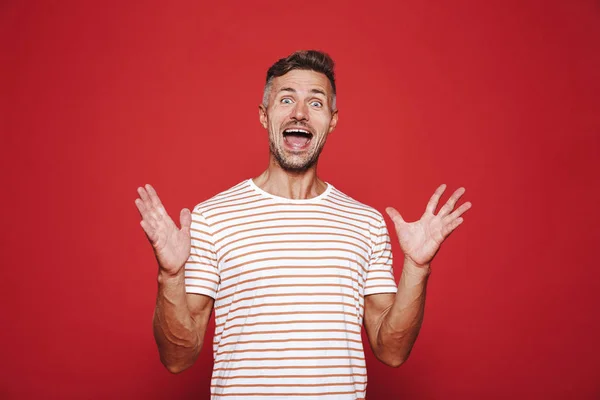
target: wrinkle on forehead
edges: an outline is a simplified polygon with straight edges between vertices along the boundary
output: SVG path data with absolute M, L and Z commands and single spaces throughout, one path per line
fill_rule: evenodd
M 292 70 L 286 74 L 278 77 L 273 78 L 271 83 L 266 85 L 269 91 L 269 96 L 271 101 L 285 88 L 290 88 L 303 95 L 306 95 L 314 91 L 323 92 L 332 110 L 335 111 L 335 97 L 331 83 L 324 74 L 310 70 Z M 265 97 L 263 103 L 267 100 Z
M 276 92 L 278 93 L 282 92 L 282 91 L 294 93 L 298 93 L 299 91 L 298 92 L 295 88 L 288 86 L 283 86 Z M 313 88 L 308 91 L 313 94 L 318 94 L 322 95 L 326 97 L 327 93 L 322 89 L 313 87 Z M 301 91 L 299 92 L 303 92 L 305 91 Z
M 291 87 L 295 89 L 299 92 L 303 92 L 305 91 L 309 92 L 314 89 L 321 91 L 327 95 L 332 94 L 332 88 L 328 79 L 325 75 L 311 71 L 294 70 L 282 76 L 274 78 L 273 81 L 275 92 L 279 92 L 283 87 Z M 300 72 L 309 72 L 309 74 L 292 74 L 297 71 Z

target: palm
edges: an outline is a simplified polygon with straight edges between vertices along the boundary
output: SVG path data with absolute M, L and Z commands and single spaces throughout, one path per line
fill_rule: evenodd
M 430 264 L 446 237 L 464 221 L 461 215 L 472 206 L 469 202 L 463 204 L 457 209 L 453 211 L 455 205 L 464 192 L 463 188 L 458 189 L 449 199 L 447 203 L 442 207 L 437 215 L 434 214 L 441 196 L 445 189 L 445 185 L 441 185 L 436 191 L 430 200 L 424 213 L 418 221 L 407 223 L 396 210 L 390 207 L 386 210 L 392 219 L 395 225 L 396 231 L 400 244 L 405 256 L 410 258 L 415 264 L 420 265 Z
M 182 228 L 180 230 L 167 213 L 153 188 L 149 185 L 144 188 L 139 188 L 138 191 L 141 199 L 136 199 L 136 204 L 142 217 L 141 224 L 153 248 L 160 267 L 170 273 L 177 273 L 183 266 L 189 257 L 191 245 L 190 229 L 191 217 L 189 210 L 186 209 L 182 210 L 180 218 Z
M 165 267 L 165 269 L 173 269 L 184 264 L 188 259 L 190 252 L 190 245 L 191 241 L 190 234 L 178 229 L 170 217 L 163 218 L 163 223 L 158 225 L 154 231 L 148 232 L 148 236 L 154 248 L 157 259 L 160 265 Z

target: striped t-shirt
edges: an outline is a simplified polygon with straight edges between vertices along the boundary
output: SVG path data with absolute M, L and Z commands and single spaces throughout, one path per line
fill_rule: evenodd
M 391 245 L 387 229 L 381 213 L 354 200 L 329 184 L 322 194 L 314 198 L 297 200 L 278 197 L 265 192 L 249 179 L 195 206 L 193 211 L 191 229 L 192 243 L 191 254 L 185 268 L 186 292 L 207 295 L 215 299 L 214 365 L 211 386 L 211 399 L 278 399 L 282 398 L 342 400 L 366 398 L 367 377 L 361 333 L 364 310 L 364 296 L 379 293 L 395 293 L 397 289 L 393 276 Z

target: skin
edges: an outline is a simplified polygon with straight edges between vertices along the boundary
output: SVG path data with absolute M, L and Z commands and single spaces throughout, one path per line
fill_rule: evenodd
M 326 188 L 326 184 L 317 177 L 317 161 L 314 156 L 319 154 L 324 146 L 327 138 L 335 129 L 338 119 L 338 111 L 332 109 L 333 91 L 331 84 L 324 74 L 305 70 L 293 70 L 284 75 L 273 79 L 267 108 L 262 103 L 259 107 L 259 119 L 262 126 L 268 132 L 270 144 L 269 166 L 262 174 L 254 179 L 255 184 L 271 194 L 292 199 L 306 199 L 320 195 Z M 283 130 L 292 127 L 299 127 L 307 129 L 313 133 L 309 148 L 304 151 L 295 152 L 287 149 L 284 143 Z
M 184 276 L 184 266 L 190 254 L 191 242 L 190 230 L 191 214 L 189 209 L 183 209 L 180 214 L 180 230 L 168 215 L 153 187 L 149 184 L 138 188 L 139 198 L 134 201 L 142 217 L 140 224 L 153 248 L 158 264 L 158 290 L 153 322 L 154 335 L 159 351 L 161 362 L 171 373 L 178 373 L 193 365 L 202 347 L 208 323 L 214 304 L 214 299 L 208 296 L 185 293 Z
M 294 199 L 308 199 L 322 194 L 327 186 L 317 175 L 318 156 L 337 124 L 339 111 L 332 109 L 333 90 L 325 75 L 314 71 L 294 70 L 273 80 L 267 106 L 260 104 L 259 109 L 260 123 L 268 132 L 271 149 L 268 168 L 254 180 L 255 184 L 273 195 Z M 371 348 L 378 359 L 387 365 L 397 367 L 406 361 L 417 337 L 423 320 L 427 281 L 431 271 L 430 265 L 444 240 L 464 221 L 461 215 L 471 207 L 469 201 L 454 209 L 464 192 L 464 188 L 457 189 L 436 214 L 437 206 L 446 187 L 441 185 L 432 196 L 422 217 L 418 221 L 407 223 L 393 207 L 385 209 L 392 220 L 405 257 L 397 294 L 373 294 L 365 297 L 364 324 Z M 162 363 L 173 373 L 179 373 L 192 365 L 199 355 L 215 300 L 207 296 L 185 293 L 184 278 L 184 266 L 190 254 L 190 234 L 191 214 L 188 208 L 180 212 L 180 229 L 169 216 L 151 184 L 138 188 L 139 199 L 134 200 L 142 218 L 140 223 L 152 246 L 158 263 L 158 292 L 153 322 L 154 332 Z M 302 127 L 314 134 L 307 149 L 298 150 L 285 145 L 283 131 L 291 127 Z

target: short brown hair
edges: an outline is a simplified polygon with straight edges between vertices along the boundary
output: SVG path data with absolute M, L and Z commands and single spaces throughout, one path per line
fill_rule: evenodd
M 336 98 L 336 90 L 334 68 L 334 60 L 326 53 L 315 50 L 299 50 L 289 55 L 288 57 L 280 59 L 270 67 L 267 72 L 265 89 L 263 97 L 263 105 L 267 106 L 268 100 L 268 96 L 270 89 L 272 80 L 276 77 L 282 76 L 291 71 L 296 69 L 303 70 L 310 70 L 324 74 L 331 83 L 333 94 L 332 108 L 335 110 Z
M 336 90 L 334 70 L 334 62 L 328 54 L 317 50 L 301 50 L 293 53 L 287 57 L 279 60 L 268 69 L 266 79 L 267 85 L 271 79 L 277 77 L 284 75 L 292 70 L 298 69 L 305 70 L 311 70 L 322 73 L 329 79 L 333 90 L 333 94 L 335 94 Z

